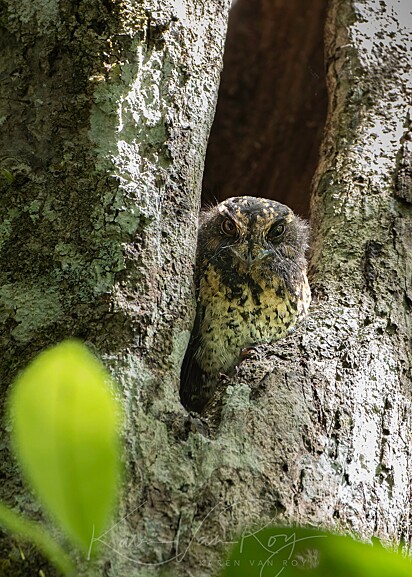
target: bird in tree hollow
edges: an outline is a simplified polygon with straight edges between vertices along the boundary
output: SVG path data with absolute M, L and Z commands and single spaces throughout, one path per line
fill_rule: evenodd
M 268 199 L 245 196 L 230 198 L 201 213 L 197 248 L 196 283 L 197 311 L 193 330 L 182 366 L 180 395 L 182 402 L 187 409 L 201 412 L 213 394 L 221 375 L 230 373 L 248 349 L 256 345 L 277 340 L 286 336 L 307 313 L 311 299 L 311 295 L 306 273 L 307 263 L 305 256 L 308 243 L 308 225 L 285 205 Z

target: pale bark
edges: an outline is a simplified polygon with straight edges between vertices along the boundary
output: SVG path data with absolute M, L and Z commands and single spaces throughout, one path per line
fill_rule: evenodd
M 308 321 L 289 339 L 267 348 L 262 361 L 246 361 L 232 381 L 221 386 L 207 424 L 188 418 L 178 398 L 178 377 L 193 314 L 192 277 L 199 184 L 207 135 L 214 106 L 228 4 L 190 2 L 148 7 L 126 3 L 121 14 L 109 3 L 49 4 L 49 13 L 35 3 L 9 2 L 10 17 L 2 20 L 5 58 L 10 67 L 2 95 L 6 185 L 1 197 L 3 222 L 2 235 L 2 382 L 5 386 L 19 368 L 42 347 L 73 333 L 84 338 L 100 352 L 122 386 L 128 418 L 124 449 L 128 472 L 118 524 L 106 536 L 102 551 L 106 574 L 118 577 L 167 574 L 213 576 L 225 543 L 251 522 L 261 526 L 270 519 L 329 526 L 367 538 L 374 534 L 389 540 L 410 540 L 411 380 L 410 366 L 412 241 L 408 93 L 411 52 L 400 8 L 406 10 L 407 0 L 362 3 L 332 0 L 327 27 L 327 55 L 330 108 L 321 161 L 314 185 L 312 279 L 314 301 Z M 21 501 L 14 470 L 7 456 L 1 495 L 11 504 Z

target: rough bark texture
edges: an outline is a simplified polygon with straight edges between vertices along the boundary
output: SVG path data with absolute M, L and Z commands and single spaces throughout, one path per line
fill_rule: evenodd
M 243 195 L 265 196 L 289 205 L 299 214 L 308 215 L 311 181 L 317 165 L 320 144 L 327 111 L 327 98 L 324 71 L 323 39 L 327 0 L 239 0 L 231 10 L 224 60 L 224 68 L 215 118 L 207 152 L 203 185 L 203 194 L 205 202 Z
M 122 386 L 128 415 L 124 457 L 129 466 L 119 523 L 105 536 L 102 552 L 106 575 L 213 575 L 223 546 L 246 525 L 261 526 L 271 518 L 337 527 L 366 538 L 374 534 L 389 540 L 410 539 L 411 414 L 410 391 L 412 200 L 410 190 L 410 142 L 407 87 L 411 53 L 401 11 L 409 2 L 332 0 L 327 27 L 327 55 L 330 108 L 321 162 L 314 187 L 312 278 L 315 299 L 309 319 L 291 338 L 265 349 L 262 361 L 246 361 L 232 381 L 222 384 L 206 424 L 189 418 L 178 402 L 178 375 L 193 311 L 191 283 L 198 187 L 206 139 L 214 103 L 227 4 L 186 2 L 185 13 L 160 4 L 144 13 L 142 5 L 95 3 L 48 3 L 48 10 L 36 3 L 9 2 L 9 14 L 2 19 L 7 84 L 1 94 L 5 105 L 2 150 L 7 151 L 0 210 L 7 215 L 2 230 L 2 385 L 40 348 L 73 333 L 96 345 Z M 12 505 L 22 501 L 7 454 L 2 495 Z
M 327 54 L 330 109 L 326 135 L 312 203 L 312 216 L 315 228 L 312 264 L 314 289 L 318 299 L 311 324 L 322 327 L 309 354 L 308 377 L 313 384 L 312 406 L 317 412 L 324 432 L 322 444 L 325 452 L 330 454 L 329 465 L 336 473 L 329 475 L 331 488 L 337 483 L 337 493 L 323 489 L 322 504 L 331 511 L 339 527 L 347 528 L 366 538 L 373 534 L 391 541 L 402 539 L 409 545 L 411 540 L 411 402 L 412 380 L 411 366 L 412 226 L 411 166 L 410 83 L 411 58 L 410 13 L 408 2 L 354 2 L 352 10 L 343 1 L 333 2 L 327 32 Z
M 8 385 L 16 374 L 39 350 L 68 336 L 81 337 L 103 357 L 123 387 L 130 425 L 126 444 L 133 473 L 130 500 L 138 502 L 143 491 L 157 496 L 156 482 L 163 458 L 171 468 L 174 456 L 166 450 L 174 445 L 172 428 L 165 424 L 173 410 L 184 414 L 178 397 L 180 364 L 188 339 L 194 310 L 192 280 L 200 190 L 206 145 L 215 107 L 230 0 L 201 3 L 196 1 L 70 0 L 39 2 L 10 0 L 1 2 L 0 29 L 1 108 L 0 281 L 0 377 L 3 401 Z M 1 498 L 14 507 L 22 503 L 26 512 L 36 514 L 37 508 L 21 490 L 16 469 L 7 449 L 7 428 L 3 420 L 1 451 Z M 2 560 L 1 575 L 36 574 L 41 566 L 31 555 L 23 561 L 18 551 Z M 147 450 L 155 460 L 157 442 L 163 447 L 154 473 L 145 459 Z M 161 521 L 154 511 L 152 516 L 154 527 Z

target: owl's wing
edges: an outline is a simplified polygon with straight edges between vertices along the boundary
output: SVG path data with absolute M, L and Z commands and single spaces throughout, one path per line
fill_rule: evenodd
M 194 325 L 188 347 L 181 368 L 180 391 L 180 397 L 183 405 L 189 410 L 200 412 L 208 400 L 208 396 L 206 396 L 207 382 L 207 375 L 200 367 L 196 359 L 196 353 L 200 345 L 200 338 L 199 334 L 200 326 L 200 319 L 202 315 L 201 307 L 198 306 Z

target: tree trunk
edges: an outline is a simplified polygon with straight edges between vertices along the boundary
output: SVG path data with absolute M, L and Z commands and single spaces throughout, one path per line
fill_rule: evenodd
M 196 239 L 196 226 L 205 151 L 215 107 L 230 0 L 218 0 L 200 4 L 196 1 L 72 0 L 41 2 L 10 0 L 1 3 L 0 25 L 1 103 L 0 287 L 1 379 L 3 401 L 10 382 L 38 351 L 71 335 L 82 339 L 101 355 L 123 387 L 129 422 L 125 445 L 133 490 L 124 497 L 137 504 L 143 494 L 157 496 L 159 470 L 173 464 L 167 447 L 175 444 L 173 425 L 183 428 L 184 412 L 178 399 L 180 365 L 188 339 L 194 311 L 192 278 Z M 19 475 L 7 448 L 8 431 L 3 419 L 2 436 L 2 499 L 12 506 L 23 505 L 26 514 L 35 514 L 38 508 L 20 487 Z M 26 551 L 24 562 L 17 550 L 15 564 L 5 553 L 0 573 L 37 575 L 42 562 Z M 155 471 L 145 460 L 147 450 L 155 453 L 161 447 Z M 161 522 L 153 503 L 153 524 Z
M 262 360 L 245 361 L 231 381 L 222 383 L 206 423 L 188 417 L 178 399 L 179 371 L 193 315 L 192 273 L 199 188 L 206 141 L 213 112 L 228 5 L 218 2 L 147 6 L 95 0 L 87 3 L 8 3 L 8 12 L 1 17 L 3 65 L 6 69 L 2 100 L 2 238 L 0 303 L 2 308 L 1 381 L 4 387 L 38 350 L 71 334 L 81 337 L 97 349 L 122 385 L 128 417 L 124 448 L 128 471 L 118 524 L 104 537 L 103 560 L 106 575 L 214 575 L 225 546 L 244 526 L 262 525 L 271 519 L 328 526 L 367 538 L 374 534 L 389 541 L 410 540 L 411 381 L 412 227 L 411 165 L 408 81 L 412 54 L 404 21 L 408 0 L 361 3 L 331 0 L 327 26 L 327 69 L 330 108 L 312 202 L 313 243 L 311 264 L 314 301 L 309 318 L 290 338 L 262 348 Z M 13 463 L 3 448 L 2 498 L 33 513 L 36 507 L 20 489 Z

